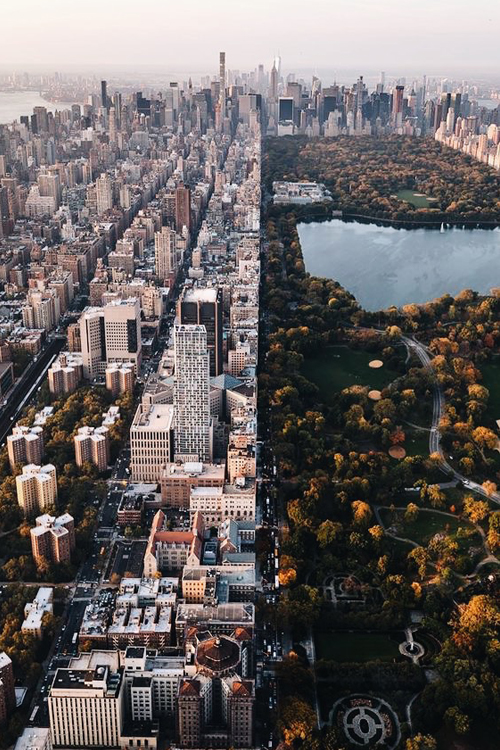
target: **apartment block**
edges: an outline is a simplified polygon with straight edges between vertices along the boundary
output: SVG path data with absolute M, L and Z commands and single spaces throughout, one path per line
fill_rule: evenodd
M 44 615 L 53 613 L 53 587 L 40 587 L 33 601 L 26 604 L 24 611 L 25 619 L 21 626 L 21 631 L 36 638 L 41 639 L 43 634 L 43 627 L 42 623 Z
M 112 364 L 120 364 L 131 363 L 136 373 L 140 367 L 142 356 L 142 351 L 140 321 L 140 303 L 136 297 L 126 299 L 118 299 L 103 307 L 90 307 L 83 311 L 80 321 L 80 338 L 84 377 L 91 379 L 104 376 L 106 367 Z
M 43 456 L 44 448 L 43 431 L 42 427 L 38 426 L 29 427 L 24 425 L 20 425 L 13 428 L 12 434 L 7 437 L 7 446 L 9 461 L 12 470 L 17 464 L 40 464 Z
M 106 471 L 109 463 L 109 430 L 106 426 L 102 425 L 96 428 L 86 426 L 79 428 L 77 433 L 74 437 L 75 459 L 76 464 L 80 467 L 87 462 L 94 464 L 100 472 Z
M 173 437 L 174 415 L 173 406 L 169 404 L 153 404 L 149 405 L 141 403 L 138 407 L 132 423 L 130 433 L 131 455 L 131 476 L 134 482 L 159 482 L 164 468 L 173 459 Z
M 50 393 L 56 397 L 61 395 L 73 393 L 78 387 L 83 378 L 83 361 L 81 355 L 68 352 L 63 352 L 51 366 L 48 371 L 48 380 Z
M 71 553 L 75 546 L 75 542 L 74 519 L 70 514 L 66 513 L 58 517 L 45 514 L 36 518 L 36 526 L 30 530 L 32 552 L 36 565 L 44 558 L 55 563 L 69 562 L 71 558 Z
M 9 656 L 4 652 L 0 652 L 0 727 L 7 723 L 16 706 L 15 683 L 12 662 Z
M 57 499 L 57 480 L 55 467 L 51 464 L 41 466 L 33 464 L 23 465 L 22 474 L 16 477 L 16 486 L 18 503 L 23 510 L 25 517 L 32 517 L 38 513 L 51 511 L 55 506 Z
M 114 364 L 107 367 L 105 371 L 105 381 L 106 387 L 113 397 L 116 397 L 122 394 L 133 390 L 135 378 L 134 373 L 134 369 L 132 365 L 120 365 Z
M 53 747 L 68 748 L 96 747 L 115 748 L 120 747 L 121 732 L 124 720 L 123 699 L 123 680 L 121 671 L 116 671 L 106 663 L 101 663 L 92 669 L 60 668 L 56 671 L 48 696 L 49 716 Z
M 204 325 L 176 325 L 174 329 L 174 356 L 175 360 L 174 383 L 175 427 L 175 456 L 182 460 L 210 462 L 212 453 L 210 428 L 209 359 L 207 344 L 207 333 Z

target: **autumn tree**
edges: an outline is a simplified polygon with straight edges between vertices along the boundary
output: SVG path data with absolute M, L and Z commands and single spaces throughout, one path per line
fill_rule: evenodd
M 437 741 L 430 735 L 417 734 L 413 737 L 406 740 L 405 750 L 437 750 Z
M 364 527 L 366 528 L 369 524 L 371 520 L 372 516 L 372 512 L 369 504 L 360 500 L 356 500 L 351 505 L 353 513 L 353 521 L 356 526 Z

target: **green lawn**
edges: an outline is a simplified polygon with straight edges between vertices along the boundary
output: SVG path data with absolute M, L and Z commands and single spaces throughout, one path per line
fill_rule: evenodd
M 493 424 L 500 416 L 500 359 L 496 356 L 490 363 L 484 363 L 479 366 L 483 377 L 481 384 L 485 386 L 489 391 L 488 405 L 486 414 Z
M 406 189 L 398 191 L 396 195 L 401 200 L 409 203 L 416 208 L 428 208 L 433 206 L 434 202 L 424 195 L 417 195 L 415 191 Z
M 404 515 L 405 511 L 402 509 L 395 509 L 394 516 L 388 508 L 384 508 L 380 510 L 381 517 L 386 528 L 395 524 L 398 528 L 397 535 L 410 539 L 420 545 L 426 545 L 431 537 L 440 532 L 446 532 L 452 535 L 456 534 L 459 527 L 473 529 L 473 525 L 466 520 L 448 516 L 444 516 L 438 513 L 424 511 L 420 510 L 417 520 L 411 524 L 404 521 Z M 473 535 L 471 542 L 480 545 L 480 540 L 479 535 Z
M 429 433 L 425 431 L 415 430 L 407 427 L 404 428 L 406 439 L 403 444 L 408 456 L 429 456 Z
M 398 644 L 405 639 L 402 633 L 397 636 L 386 633 L 375 633 L 317 632 L 315 635 L 316 655 L 318 659 L 324 659 L 339 662 L 364 662 L 377 660 L 390 661 L 399 655 Z
M 305 359 L 302 370 L 304 376 L 319 387 L 323 399 L 330 403 L 335 393 L 353 385 L 361 385 L 380 390 L 386 386 L 399 375 L 385 366 L 379 369 L 372 369 L 368 365 L 371 360 L 380 358 L 377 354 L 370 353 L 360 350 L 353 350 L 346 346 L 333 346 L 325 349 L 321 355 Z

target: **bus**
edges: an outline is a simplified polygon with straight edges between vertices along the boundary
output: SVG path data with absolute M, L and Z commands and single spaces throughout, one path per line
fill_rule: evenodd
M 29 723 L 33 723 L 39 710 L 39 706 L 37 705 L 36 705 L 33 710 L 29 718 Z
M 77 642 L 78 638 L 78 634 L 76 631 L 73 635 L 72 640 L 72 645 L 75 646 Z

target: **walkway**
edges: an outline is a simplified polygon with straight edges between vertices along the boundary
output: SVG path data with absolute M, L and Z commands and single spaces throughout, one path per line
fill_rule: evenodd
M 500 506 L 500 492 L 488 493 L 480 484 L 469 479 L 457 471 L 451 466 L 446 458 L 440 442 L 439 424 L 443 415 L 445 404 L 445 398 L 441 387 L 434 376 L 434 370 L 432 366 L 432 361 L 425 346 L 413 338 L 402 336 L 403 341 L 414 350 L 424 368 L 431 372 L 433 376 L 432 380 L 434 392 L 433 395 L 433 414 L 429 440 L 429 449 L 430 455 L 437 453 L 440 457 L 441 461 L 441 469 L 446 473 L 452 476 L 457 482 L 461 482 L 467 489 L 491 500 Z

